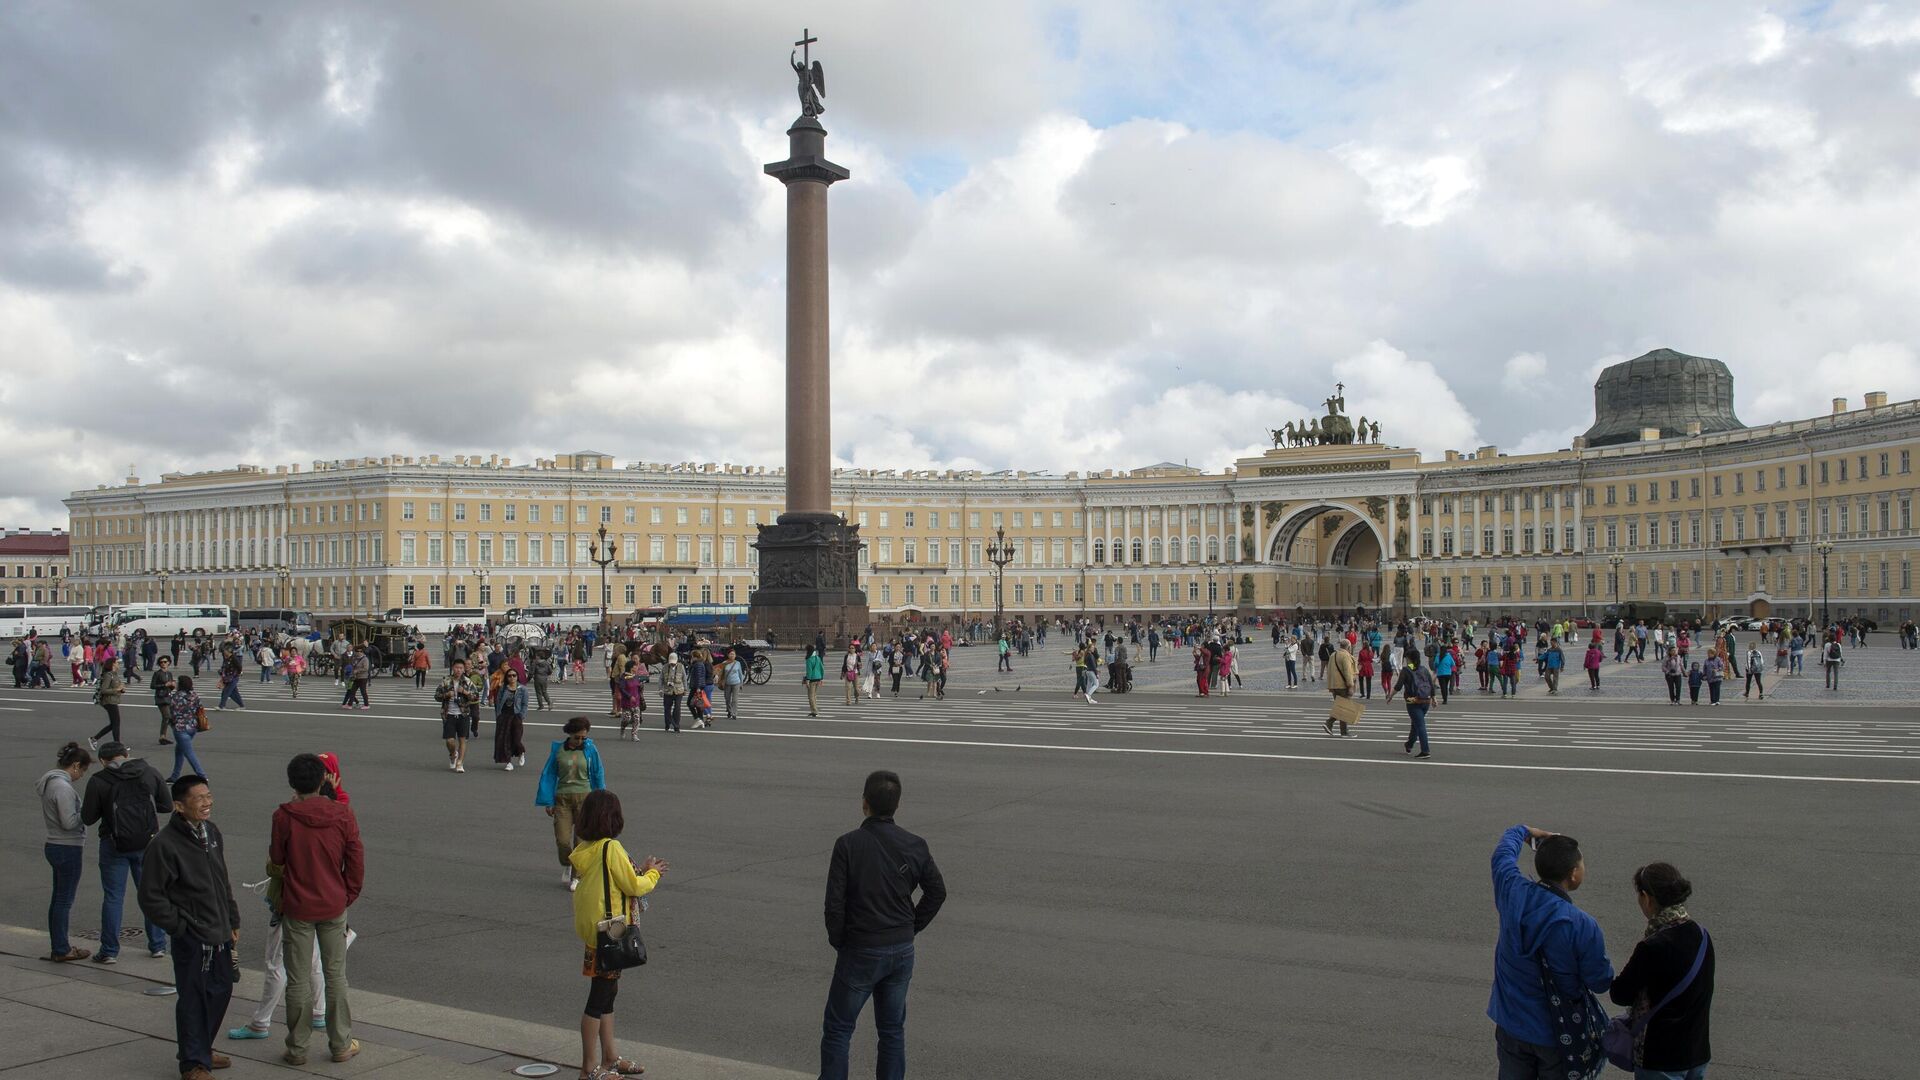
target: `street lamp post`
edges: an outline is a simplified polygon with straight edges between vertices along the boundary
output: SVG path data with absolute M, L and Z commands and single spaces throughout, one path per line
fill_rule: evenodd
M 1207 582 L 1208 615 L 1211 620 L 1214 611 L 1215 591 L 1215 579 L 1220 570 L 1216 566 L 1209 565 L 1204 567 L 1202 572 Z
M 1410 561 L 1401 560 L 1393 563 L 1392 568 L 1395 572 L 1395 587 L 1400 600 L 1401 620 L 1404 624 L 1408 619 L 1408 610 L 1410 602 L 1410 577 L 1415 565 Z
M 589 560 L 600 568 L 601 581 L 600 628 L 603 635 L 607 632 L 610 595 L 607 574 L 610 566 L 624 573 L 624 569 L 618 566 L 616 558 L 613 554 L 606 526 L 603 522 L 596 531 L 597 541 L 589 541 Z
M 994 640 L 998 641 L 1002 631 L 1004 616 L 1004 568 L 1014 560 L 1013 544 L 1007 540 L 1003 527 L 998 527 L 993 539 L 989 541 L 986 550 L 986 558 L 996 569 Z
M 275 574 L 279 583 L 279 603 L 282 608 L 291 609 L 290 579 L 291 575 L 291 568 L 283 564 L 275 568 Z
M 487 614 L 486 609 L 489 596 L 487 583 L 491 572 L 485 566 L 475 569 L 475 576 L 478 582 L 478 590 L 477 601 L 482 610 L 482 623 L 485 624 L 487 620 Z
M 1832 542 L 1823 540 L 1815 544 L 1815 551 L 1820 555 L 1822 562 L 1822 615 L 1821 624 L 1823 632 L 1831 625 L 1829 609 L 1829 558 L 1836 547 Z
M 155 575 L 157 579 L 159 587 L 159 602 L 163 604 L 167 602 L 167 584 L 169 572 L 163 569 L 155 571 Z
M 1624 557 L 1617 553 L 1608 556 L 1608 562 L 1611 568 L 1612 588 L 1614 603 L 1614 613 L 1617 620 L 1624 623 L 1624 614 L 1621 609 L 1621 567 L 1624 562 Z

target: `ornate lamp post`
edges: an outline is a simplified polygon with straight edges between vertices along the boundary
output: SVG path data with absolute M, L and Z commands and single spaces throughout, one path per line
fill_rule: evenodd
M 155 571 L 155 576 L 158 582 L 159 594 L 158 598 L 159 602 L 163 604 L 167 602 L 167 590 L 166 588 L 169 575 L 168 571 L 163 569 Z
M 1201 570 L 1207 582 L 1208 615 L 1210 619 L 1213 615 L 1215 598 L 1215 579 L 1219 572 L 1219 567 L 1208 565 Z
M 1820 555 L 1822 562 L 1822 614 L 1821 625 L 1823 632 L 1831 625 L 1829 611 L 1829 558 L 1836 546 L 1830 541 L 1823 540 L 1815 543 L 1815 551 Z
M 486 611 L 489 594 L 487 582 L 490 576 L 490 570 L 485 567 L 475 569 L 475 576 L 478 582 L 478 590 L 477 601 L 482 610 L 482 623 L 486 623 Z
M 1612 588 L 1614 603 L 1614 613 L 1617 620 L 1624 623 L 1624 613 L 1621 609 L 1621 567 L 1624 562 L 1624 557 L 1617 553 L 1608 556 L 1608 562 L 1611 568 Z
M 604 635 L 607 630 L 610 595 L 607 574 L 610 566 L 624 572 L 624 568 L 618 566 L 616 558 L 613 554 L 606 526 L 603 522 L 596 531 L 597 540 L 589 542 L 589 561 L 599 567 L 601 576 L 600 631 Z
M 290 586 L 291 568 L 283 564 L 276 567 L 274 572 L 278 580 L 279 588 L 279 603 L 282 608 L 291 610 L 291 599 Z
M 997 641 L 1001 633 L 1004 616 L 1004 568 L 1014 560 L 1014 545 L 1006 539 L 1004 527 L 998 527 L 992 540 L 987 543 L 986 557 L 996 570 L 994 640 Z
M 1395 588 L 1400 601 L 1402 623 L 1408 621 L 1408 610 L 1410 602 L 1410 576 L 1416 565 L 1411 561 L 1399 560 L 1390 564 L 1395 574 Z

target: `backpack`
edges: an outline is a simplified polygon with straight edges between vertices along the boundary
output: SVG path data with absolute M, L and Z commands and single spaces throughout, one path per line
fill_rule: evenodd
M 150 792 L 145 785 L 126 779 L 114 781 L 110 790 L 107 820 L 107 834 L 117 852 L 129 854 L 144 851 L 159 829 L 158 815 Z
M 1435 694 L 1436 689 L 1433 677 L 1426 667 L 1413 669 L 1409 678 L 1409 683 L 1415 697 L 1429 703 Z

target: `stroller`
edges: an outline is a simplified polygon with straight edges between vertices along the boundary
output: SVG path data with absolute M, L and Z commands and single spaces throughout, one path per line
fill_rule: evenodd
M 1113 663 L 1109 665 L 1109 680 L 1106 688 L 1113 693 L 1128 693 L 1133 689 L 1133 670 L 1130 663 Z

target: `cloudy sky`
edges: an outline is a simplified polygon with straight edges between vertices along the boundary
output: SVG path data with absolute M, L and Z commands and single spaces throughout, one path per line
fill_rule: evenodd
M 831 154 L 854 174 L 832 190 L 835 448 L 843 462 L 888 467 L 1120 468 L 1169 459 L 1217 468 L 1345 381 L 1351 410 L 1381 420 L 1388 440 L 1425 449 L 1562 447 L 1591 421 L 1591 378 L 1602 365 L 1663 345 L 1729 362 L 1746 423 L 1817 414 L 1833 395 L 1920 397 L 1920 9 L 1911 4 L 1412 0 L 1255 3 L 970 0 L 967 4 L 455 0 L 237 5 L 12 0 L 0 21 L 0 524 L 60 524 L 63 494 L 125 475 L 367 454 L 502 453 L 519 460 L 588 446 L 628 459 L 780 463 L 783 195 L 759 166 L 785 156 L 784 129 L 797 111 L 786 48 L 805 22 L 823 39 Z

